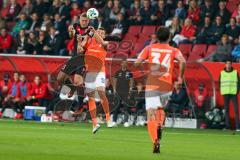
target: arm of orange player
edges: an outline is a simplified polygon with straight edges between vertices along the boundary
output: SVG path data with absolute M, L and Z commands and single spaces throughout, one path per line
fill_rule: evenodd
M 175 59 L 179 62 L 179 75 L 178 79 L 179 83 L 183 84 L 181 83 L 183 83 L 183 79 L 186 65 L 186 61 L 181 52 L 178 50 L 175 55 Z

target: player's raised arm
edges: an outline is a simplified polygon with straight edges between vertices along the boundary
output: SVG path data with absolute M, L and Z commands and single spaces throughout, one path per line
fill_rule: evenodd
M 70 38 L 74 38 L 75 33 L 75 29 L 74 29 L 73 25 L 70 25 L 68 28 L 69 36 Z
M 149 55 L 149 46 L 148 46 L 144 48 L 139 55 L 136 61 L 135 62 L 135 66 L 139 66 L 141 63 L 147 59 L 148 59 Z
M 175 58 L 179 63 L 179 75 L 178 80 L 182 85 L 183 81 L 183 78 L 185 70 L 186 65 L 186 61 L 184 57 L 183 57 L 181 52 L 179 51 L 177 51 L 177 53 L 175 57 Z

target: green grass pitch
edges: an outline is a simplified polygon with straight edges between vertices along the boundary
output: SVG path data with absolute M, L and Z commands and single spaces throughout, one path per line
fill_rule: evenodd
M 91 124 L 67 123 L 60 123 L 46 124 L 35 122 L 0 120 L 0 160 L 153 160 L 157 159 L 164 160 L 228 160 L 226 159 L 235 160 L 240 158 L 240 134 L 233 134 L 234 132 L 228 131 L 206 130 L 176 129 L 165 129 L 164 131 L 162 143 L 161 154 L 157 155 L 152 154 L 152 145 L 146 129 L 145 127 L 135 127 L 125 128 L 121 127 L 109 129 L 104 127 L 94 136 L 91 132 Z

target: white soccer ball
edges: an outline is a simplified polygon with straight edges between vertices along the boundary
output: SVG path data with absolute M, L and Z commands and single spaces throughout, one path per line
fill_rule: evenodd
M 97 9 L 95 8 L 92 8 L 88 9 L 87 13 L 87 17 L 90 19 L 96 19 L 99 15 L 99 13 Z

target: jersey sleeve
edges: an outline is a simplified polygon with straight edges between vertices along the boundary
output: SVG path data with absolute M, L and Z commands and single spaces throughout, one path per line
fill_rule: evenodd
M 141 59 L 145 60 L 148 59 L 150 52 L 149 53 L 150 49 L 150 46 L 148 46 L 144 48 L 139 55 L 138 58 Z

